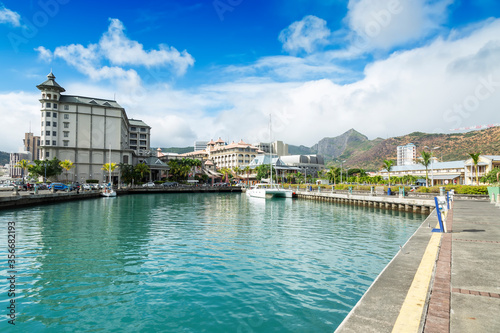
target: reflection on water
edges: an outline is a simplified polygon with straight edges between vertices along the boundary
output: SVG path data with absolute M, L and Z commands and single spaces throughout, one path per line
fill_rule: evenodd
M 7 221 L 15 221 L 17 226 L 17 315 L 16 328 L 25 331 L 123 331 L 210 332 L 233 331 L 263 332 L 276 331 L 333 332 L 378 274 L 425 218 L 417 214 L 363 207 L 298 200 L 264 200 L 237 194 L 157 194 L 124 196 L 112 199 L 99 199 L 0 212 L 1 235 L 5 245 Z M 8 303 L 5 282 L 0 300 L 0 307 L 5 309 Z M 7 316 L 1 316 L 0 325 L 7 328 Z M 6 246 L 1 246 L 0 255 L 7 259 Z M 4 277 L 8 271 L 2 266 Z

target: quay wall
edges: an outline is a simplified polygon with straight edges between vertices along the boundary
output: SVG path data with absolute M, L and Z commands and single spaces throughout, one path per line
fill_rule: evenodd
M 302 199 L 319 201 L 330 202 L 371 207 L 384 209 L 388 209 L 404 211 L 412 211 L 417 213 L 428 214 L 435 206 L 434 199 L 427 199 L 392 196 L 372 196 L 368 194 L 363 195 L 359 194 L 340 193 L 309 191 L 301 191 L 297 193 L 298 198 Z
M 74 191 L 70 192 L 60 192 L 52 193 L 49 191 L 44 191 L 41 193 L 35 194 L 32 192 L 19 192 L 19 195 L 13 195 L 12 192 L 3 192 L 0 196 L 0 209 L 20 208 L 22 207 L 56 203 L 75 200 L 91 199 L 100 197 L 100 191 L 96 190 L 90 191 L 81 191 L 78 193 Z M 174 187 L 172 188 L 128 188 L 116 190 L 118 195 L 154 193 L 211 193 L 238 192 L 242 191 L 240 187 Z

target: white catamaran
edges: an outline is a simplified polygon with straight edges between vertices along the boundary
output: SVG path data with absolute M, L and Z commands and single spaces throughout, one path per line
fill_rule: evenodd
M 252 186 L 246 191 L 247 195 L 251 197 L 263 198 L 267 199 L 276 198 L 292 198 L 296 196 L 295 192 L 290 189 L 284 189 L 281 185 L 273 183 L 273 165 L 271 151 L 270 154 L 270 163 L 269 161 L 270 169 L 270 183 L 259 183 Z M 270 138 L 271 142 L 271 120 L 270 118 L 269 130 Z M 269 145 L 272 147 L 272 144 Z

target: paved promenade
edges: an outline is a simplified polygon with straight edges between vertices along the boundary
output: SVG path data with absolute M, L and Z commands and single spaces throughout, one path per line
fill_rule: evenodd
M 448 234 L 431 233 L 430 229 L 436 225 L 437 217 L 434 211 L 377 279 L 336 332 L 437 332 L 441 333 L 476 332 L 500 332 L 500 208 L 488 202 L 478 201 L 455 201 L 447 220 Z

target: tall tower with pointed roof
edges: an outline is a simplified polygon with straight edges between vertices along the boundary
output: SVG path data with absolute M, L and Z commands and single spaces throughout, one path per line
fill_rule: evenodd
M 107 174 L 102 170 L 102 166 L 110 161 L 117 164 L 122 163 L 134 164 L 138 158 L 140 149 L 149 151 L 149 126 L 141 122 L 147 130 L 136 135 L 140 135 L 140 145 L 132 146 L 131 132 L 137 126 L 133 119 L 128 118 L 124 108 L 113 100 L 72 95 L 62 95 L 65 89 L 55 81 L 55 77 L 52 71 L 47 75 L 47 80 L 36 86 L 41 91 L 41 125 L 40 146 L 41 154 L 40 159 L 51 159 L 56 157 L 60 160 L 68 159 L 77 166 L 69 171 L 69 180 L 83 182 L 88 179 L 96 179 L 100 182 L 108 182 Z M 114 182 L 118 177 L 118 172 L 115 173 Z

